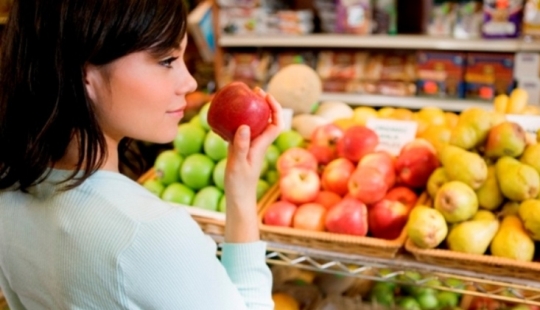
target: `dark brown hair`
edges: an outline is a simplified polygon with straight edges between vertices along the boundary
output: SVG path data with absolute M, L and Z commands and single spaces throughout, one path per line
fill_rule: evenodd
M 87 94 L 84 85 L 84 67 L 88 64 L 102 66 L 133 52 L 148 50 L 157 55 L 165 53 L 179 45 L 186 32 L 187 9 L 183 0 L 15 0 L 0 45 L 0 166 L 0 189 L 16 187 L 23 190 L 42 181 L 50 167 L 64 156 L 68 145 L 74 136 L 80 140 L 78 164 L 75 171 L 66 181 L 72 181 L 70 187 L 79 185 L 103 164 L 104 156 L 107 152 L 104 137 L 97 120 L 94 107 Z M 81 176 L 74 176 L 82 171 Z

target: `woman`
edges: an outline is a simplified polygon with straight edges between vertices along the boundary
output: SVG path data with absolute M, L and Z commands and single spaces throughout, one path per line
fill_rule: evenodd
M 0 251 L 0 285 L 12 309 L 272 309 L 270 272 L 265 264 L 265 244 L 259 240 L 256 216 L 256 183 L 266 148 L 276 137 L 282 124 L 280 106 L 274 99 L 262 93 L 273 110 L 272 121 L 263 134 L 250 143 L 249 127 L 241 127 L 230 145 L 226 178 L 227 221 L 221 261 L 216 258 L 216 246 L 183 209 L 169 206 L 123 175 L 118 172 L 119 148 L 127 138 L 163 143 L 172 141 L 186 105 L 185 95 L 196 89 L 196 83 L 186 68 L 182 58 L 186 45 L 186 11 L 182 0 L 19 0 L 14 3 L 1 45 L 0 74 L 0 146 Z

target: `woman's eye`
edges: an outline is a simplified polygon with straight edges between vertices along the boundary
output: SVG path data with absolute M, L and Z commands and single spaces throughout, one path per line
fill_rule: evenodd
M 161 61 L 160 60 L 160 65 L 161 65 L 168 68 L 172 68 L 172 64 L 176 59 L 177 61 L 178 57 L 170 57 Z

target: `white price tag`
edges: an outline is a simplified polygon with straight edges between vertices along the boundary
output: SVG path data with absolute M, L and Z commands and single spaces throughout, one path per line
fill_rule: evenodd
M 540 116 L 530 115 L 523 115 L 509 114 L 505 116 L 507 120 L 519 124 L 525 131 L 533 134 L 536 135 L 536 133 L 540 128 Z
M 366 126 L 377 133 L 379 140 L 379 145 L 376 149 L 386 151 L 395 156 L 399 154 L 403 146 L 407 143 L 415 139 L 417 130 L 417 123 L 413 121 L 392 120 L 382 119 L 372 119 L 367 120 Z

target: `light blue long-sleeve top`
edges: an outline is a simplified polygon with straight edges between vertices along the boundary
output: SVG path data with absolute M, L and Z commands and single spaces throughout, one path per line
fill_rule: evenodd
M 0 194 L 0 285 L 12 310 L 27 309 L 171 309 L 208 310 L 273 309 L 271 294 L 271 274 L 265 262 L 266 243 L 262 242 L 242 244 L 223 244 L 221 262 L 216 255 L 217 244 L 203 232 L 185 209 L 172 206 L 160 200 L 137 183 L 118 173 L 99 170 L 80 186 L 68 191 L 59 191 L 56 182 L 66 175 L 67 171 L 53 170 L 50 177 L 27 194 L 17 191 L 7 191 Z

